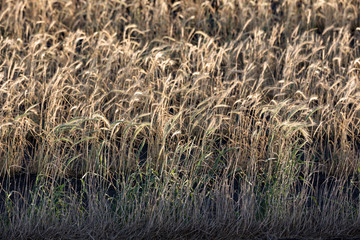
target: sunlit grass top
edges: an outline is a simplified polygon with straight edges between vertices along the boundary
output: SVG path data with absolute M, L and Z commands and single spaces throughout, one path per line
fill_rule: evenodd
M 358 4 L 354 1 L 318 1 L 312 4 L 308 1 L 196 1 L 53 1 L 4 1 L 0 8 L 0 170 L 2 174 L 23 171 L 74 176 L 83 176 L 87 171 L 107 176 L 115 173 L 126 174 L 145 167 L 170 173 L 174 168 L 183 174 L 196 174 L 209 171 L 218 174 L 233 174 L 252 170 L 270 174 L 291 162 L 299 171 L 304 165 L 335 174 L 349 174 L 359 170 L 359 44 L 360 38 Z

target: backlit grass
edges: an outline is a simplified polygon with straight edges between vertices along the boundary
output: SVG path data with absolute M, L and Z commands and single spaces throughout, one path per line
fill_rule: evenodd
M 358 1 L 310 1 L 224 0 L 208 1 L 186 0 L 182 1 L 110 0 L 100 1 L 30 0 L 14 1 L 6 0 L 0 3 L 0 176 L 0 230 L 0 235 L 9 238 L 160 238 L 208 238 L 353 237 L 359 235 L 360 99 L 360 6 Z

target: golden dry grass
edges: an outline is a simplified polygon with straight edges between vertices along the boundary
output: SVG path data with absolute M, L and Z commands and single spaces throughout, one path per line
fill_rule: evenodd
M 109 182 L 118 180 L 129 187 L 133 183 L 142 185 L 147 177 L 163 188 L 146 188 L 150 196 L 139 194 L 139 204 L 125 211 L 135 219 L 143 221 L 142 216 L 164 216 L 182 231 L 194 223 L 201 225 L 195 218 L 204 211 L 209 214 L 204 227 L 210 231 L 207 236 L 214 234 L 218 223 L 229 226 L 228 219 L 248 219 L 234 226 L 236 233 L 243 234 L 251 229 L 265 234 L 273 231 L 279 236 L 299 235 L 304 227 L 315 225 L 305 216 L 312 216 L 317 211 L 313 204 L 307 212 L 310 197 L 321 192 L 314 182 L 318 175 L 339 179 L 336 186 L 351 186 L 349 191 L 357 191 L 360 159 L 360 14 L 358 1 L 318 1 L 302 0 L 266 1 L 225 0 L 207 1 L 186 0 L 182 1 L 110 0 L 102 1 L 28 0 L 16 1 L 4 0 L 0 4 L 0 172 L 4 178 L 22 173 L 28 173 L 55 178 L 84 178 L 89 175 L 96 175 Z M 349 206 L 359 208 L 358 202 L 344 193 L 335 191 L 334 197 L 343 203 L 342 213 L 333 211 L 337 206 L 324 200 L 320 215 L 316 217 L 318 226 L 332 226 L 339 220 L 356 225 L 358 211 L 352 211 Z M 198 201 L 189 213 L 184 210 L 188 203 L 181 201 L 196 193 Z M 149 232 L 167 221 L 150 218 Z M 160 207 L 151 211 L 143 205 L 150 198 Z M 181 214 L 171 212 L 174 207 L 163 199 L 180 203 Z M 217 203 L 218 215 L 209 210 L 213 200 Z M 267 224 L 265 228 L 256 228 L 260 222 Z M 342 235 L 348 225 L 337 232 Z M 278 226 L 287 227 L 282 234 Z M 151 212 L 136 211 L 143 207 Z M 186 222 L 185 215 L 192 221 Z M 209 191 L 215 194 L 209 197 Z

